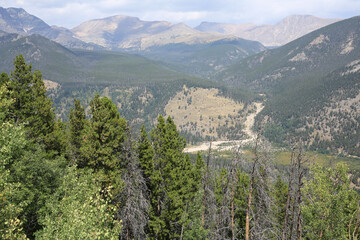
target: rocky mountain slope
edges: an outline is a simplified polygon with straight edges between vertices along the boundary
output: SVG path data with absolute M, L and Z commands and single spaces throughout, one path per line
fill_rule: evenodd
M 223 82 L 241 87 L 247 86 L 258 92 L 266 93 L 268 100 L 258 119 L 258 124 L 265 123 L 265 131 L 268 137 L 277 142 L 289 141 L 296 138 L 301 139 L 310 146 L 329 151 L 336 151 L 353 154 L 360 155 L 360 106 L 359 102 L 360 90 L 360 32 L 359 28 L 360 22 L 360 17 L 356 17 L 335 23 L 306 35 L 277 49 L 269 50 L 243 60 L 224 71 L 218 76 Z
M 234 35 L 246 39 L 260 42 L 266 46 L 281 46 L 306 34 L 340 20 L 338 19 L 324 19 L 309 15 L 292 15 L 285 18 L 279 22 L 273 25 L 268 24 L 266 25 L 258 25 L 249 23 L 245 24 L 234 24 L 222 23 L 204 22 L 197 26 L 196 29 L 203 32 L 214 32 Z
M 223 34 L 213 33 L 204 33 L 196 30 L 182 23 L 177 24 L 173 24 L 163 21 L 143 21 L 138 18 L 120 15 L 111 17 L 87 21 L 72 29 L 71 30 L 75 35 L 78 38 L 86 42 L 100 45 L 109 49 L 120 49 L 139 50 L 141 51 L 153 46 L 157 46 L 182 43 L 190 45 L 195 44 L 210 43 L 222 39 L 228 39 L 233 40 L 237 38 L 233 36 L 224 36 Z
M 43 21 L 39 18 L 28 13 L 24 9 L 18 8 L 4 8 L 0 7 L 0 30 L 10 33 L 15 33 L 25 35 L 34 34 L 38 34 L 55 41 L 67 47 L 73 48 L 96 49 L 102 48 L 93 44 L 88 44 L 74 37 L 74 34 L 70 31 L 62 27 L 50 26 Z

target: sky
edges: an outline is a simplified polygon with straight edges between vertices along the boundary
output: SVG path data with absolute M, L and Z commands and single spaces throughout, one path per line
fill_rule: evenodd
M 121 14 L 122 15 L 133 16 L 138 17 L 143 20 L 151 21 L 155 20 L 168 21 L 175 24 L 181 22 L 194 27 L 205 21 L 209 22 L 236 23 L 273 24 L 287 16 L 295 14 L 307 14 L 325 18 L 348 18 L 360 14 L 360 0 L 0 0 L 0 7 L 13 7 L 25 9 L 27 12 L 40 18 L 50 25 L 55 25 L 70 28 L 76 27 L 83 22 L 93 19 L 97 19 Z

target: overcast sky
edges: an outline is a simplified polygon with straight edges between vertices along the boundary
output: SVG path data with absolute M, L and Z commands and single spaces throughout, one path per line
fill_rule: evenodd
M 183 22 L 193 27 L 204 21 L 210 22 L 272 24 L 277 22 L 288 15 L 297 14 L 308 14 L 326 18 L 348 18 L 360 14 L 360 0 L 0 0 L 0 7 L 14 7 L 23 8 L 28 12 L 40 18 L 50 25 L 55 25 L 70 28 L 74 27 L 85 21 L 98 18 L 102 18 L 119 14 L 138 17 L 143 20 L 165 20 L 174 23 Z

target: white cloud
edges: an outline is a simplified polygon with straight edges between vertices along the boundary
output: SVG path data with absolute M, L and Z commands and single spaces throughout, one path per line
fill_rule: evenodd
M 146 20 L 159 20 L 166 19 L 166 20 L 174 23 L 183 22 L 199 21 L 202 19 L 207 18 L 209 14 L 208 12 L 194 11 L 183 12 L 177 11 L 154 11 L 152 12 L 145 13 L 140 16 L 140 18 Z M 163 17 L 161 19 L 159 16 Z
M 346 18 L 359 14 L 356 10 L 360 9 L 360 0 L 271 0 L 204 0 L 0 0 L 0 6 L 5 7 L 21 7 L 30 13 L 39 17 L 51 25 L 58 25 L 68 27 L 74 27 L 82 22 L 92 19 L 121 14 L 139 17 L 148 20 L 166 20 L 174 23 L 183 22 L 192 25 L 197 25 L 202 21 L 225 22 L 236 22 L 238 23 L 251 22 L 260 24 L 265 23 L 274 23 L 291 14 L 309 14 L 321 17 L 342 18 Z

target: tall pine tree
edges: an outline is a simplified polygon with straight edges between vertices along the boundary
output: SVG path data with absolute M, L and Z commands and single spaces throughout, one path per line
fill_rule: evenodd
M 11 98 L 15 99 L 14 103 L 10 108 L 11 116 L 15 121 L 17 123 L 21 122 L 25 123 L 25 127 L 30 138 L 34 139 L 37 143 L 44 144 L 48 141 L 47 136 L 50 133 L 54 130 L 55 118 L 54 110 L 52 108 L 52 103 L 50 98 L 46 96 L 46 89 L 43 81 L 41 72 L 36 70 L 32 72 L 32 64 L 26 64 L 24 57 L 21 55 L 14 60 L 14 71 L 12 71 L 9 83 L 9 87 L 12 93 Z
M 74 99 L 74 108 L 71 108 L 69 118 L 69 144 L 70 150 L 69 150 L 72 163 L 76 163 L 76 161 L 79 165 L 81 164 L 80 159 L 80 149 L 83 144 L 84 140 L 83 132 L 87 123 L 84 107 L 82 106 L 81 105 L 80 100 Z
M 82 165 L 94 169 L 95 172 L 100 181 L 113 184 L 114 185 L 118 185 L 117 181 L 119 180 L 118 171 L 125 166 L 119 160 L 119 155 L 124 154 L 123 143 L 127 137 L 128 129 L 127 124 L 125 119 L 120 117 L 115 104 L 109 98 L 96 95 L 90 103 L 90 110 L 91 118 L 89 123 L 84 130 L 83 139 L 83 144 L 80 150 L 82 158 Z
M 152 232 L 152 237 L 156 239 L 171 239 L 181 237 L 183 233 L 184 225 L 187 219 L 187 213 L 188 203 L 195 195 L 196 183 L 194 179 L 194 168 L 188 155 L 183 154 L 186 143 L 177 130 L 174 121 L 169 117 L 166 122 L 160 114 L 158 119 L 158 123 L 151 133 L 151 137 L 155 153 L 154 160 L 154 170 L 151 179 L 153 192 L 151 194 L 151 209 L 149 226 Z

